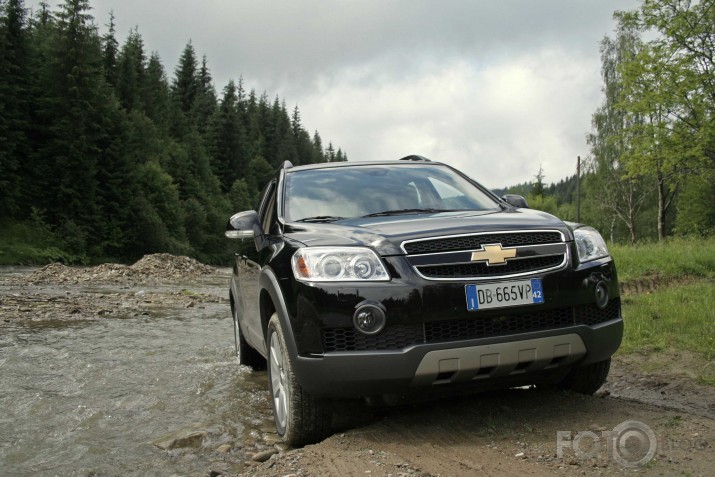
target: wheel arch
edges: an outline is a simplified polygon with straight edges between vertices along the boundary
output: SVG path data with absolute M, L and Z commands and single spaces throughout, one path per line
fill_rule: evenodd
M 264 335 L 264 341 L 268 349 L 267 334 L 268 324 L 274 312 L 276 313 L 281 324 L 285 337 L 286 345 L 290 354 L 294 357 L 297 356 L 297 348 L 284 297 L 280 285 L 276 276 L 272 269 L 268 268 L 264 268 L 261 272 L 259 280 L 260 290 L 259 302 L 260 310 L 261 325 Z

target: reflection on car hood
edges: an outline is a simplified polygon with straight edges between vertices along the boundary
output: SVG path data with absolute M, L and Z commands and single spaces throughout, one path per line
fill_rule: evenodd
M 403 254 L 400 245 L 406 240 L 494 231 L 541 229 L 552 229 L 561 231 L 568 240 L 572 240 L 570 229 L 559 219 L 549 214 L 534 210 L 520 209 L 515 211 L 481 212 L 456 212 L 347 219 L 331 223 L 286 223 L 285 234 L 287 238 L 301 242 L 307 246 L 342 245 L 366 245 L 376 249 L 382 256 Z

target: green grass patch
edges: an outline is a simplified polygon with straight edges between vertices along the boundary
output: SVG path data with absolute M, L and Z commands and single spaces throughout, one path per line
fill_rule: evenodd
M 627 282 L 656 276 L 660 279 L 668 280 L 686 277 L 715 278 L 715 237 L 699 239 L 670 239 L 664 242 L 639 244 L 634 246 L 626 245 L 610 245 L 609 249 L 615 261 L 618 271 L 620 281 Z
M 707 361 L 715 359 L 715 280 L 705 279 L 692 283 L 662 288 L 654 293 L 628 296 L 622 297 L 625 330 L 621 352 L 686 351 L 701 353 Z
M 626 293 L 621 296 L 625 329 L 623 340 L 619 353 L 642 355 L 641 366 L 645 371 L 685 372 L 700 384 L 715 385 L 715 293 L 715 237 L 697 239 L 672 239 L 659 243 L 647 243 L 634 246 L 614 245 L 609 247 L 617 267 L 621 284 L 631 285 L 625 287 Z

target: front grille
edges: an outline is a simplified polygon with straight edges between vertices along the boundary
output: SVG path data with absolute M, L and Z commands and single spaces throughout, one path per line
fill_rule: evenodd
M 472 319 L 466 320 L 455 320 L 425 323 L 426 342 L 434 342 L 453 341 L 506 335 L 567 327 L 574 324 L 573 307 L 562 308 L 542 311 L 526 314 L 507 314 L 490 317 L 484 317 L 476 316 Z
M 465 250 L 476 250 L 487 244 L 501 243 L 503 247 L 510 247 L 522 245 L 531 245 L 557 243 L 563 242 L 562 235 L 558 232 L 547 231 L 545 232 L 529 232 L 486 234 L 456 237 L 450 237 L 404 243 L 404 249 L 407 254 L 418 254 Z
M 583 324 L 591 326 L 615 319 L 619 318 L 621 309 L 620 298 L 617 298 L 610 301 L 604 310 L 599 308 L 594 304 L 583 305 L 575 307 L 575 320 L 577 324 Z
M 563 256 L 545 256 L 508 261 L 505 265 L 493 266 L 488 266 L 486 263 L 478 262 L 463 264 L 420 266 L 415 268 L 426 278 L 463 278 L 497 276 L 510 275 L 533 272 L 545 269 L 559 266 L 564 260 Z
M 386 329 L 377 335 L 373 336 L 366 336 L 352 328 L 336 328 L 323 330 L 323 348 L 325 352 L 346 351 L 385 350 L 391 350 L 402 349 L 413 344 L 424 342 L 424 336 L 423 327 L 420 323 L 410 325 L 397 325 L 386 327 Z
M 527 231 L 484 233 L 461 236 L 448 236 L 402 243 L 402 247 L 407 254 L 407 259 L 421 276 L 429 280 L 481 280 L 499 277 L 521 276 L 529 274 L 543 273 L 565 266 L 568 260 L 568 247 L 561 232 L 555 230 Z M 489 265 L 483 261 L 471 261 L 472 253 L 490 244 L 516 251 L 516 256 L 505 260 L 506 264 Z

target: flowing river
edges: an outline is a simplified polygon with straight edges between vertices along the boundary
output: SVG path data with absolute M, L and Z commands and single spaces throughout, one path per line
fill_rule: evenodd
M 269 448 L 275 440 L 265 372 L 252 372 L 236 365 L 229 308 L 227 303 L 208 303 L 197 307 L 185 308 L 170 305 L 146 315 L 73 321 L 69 319 L 40 321 L 0 319 L 0 475 L 207 475 L 212 471 L 234 474 L 242 471 L 247 452 Z M 226 296 L 227 280 L 200 285 Z M 93 293 L 106 292 L 111 286 L 85 289 L 90 301 Z M 115 287 L 126 293 L 142 293 L 146 288 Z M 0 300 L 13 290 L 3 289 Z M 183 437 L 183 443 L 166 444 Z

